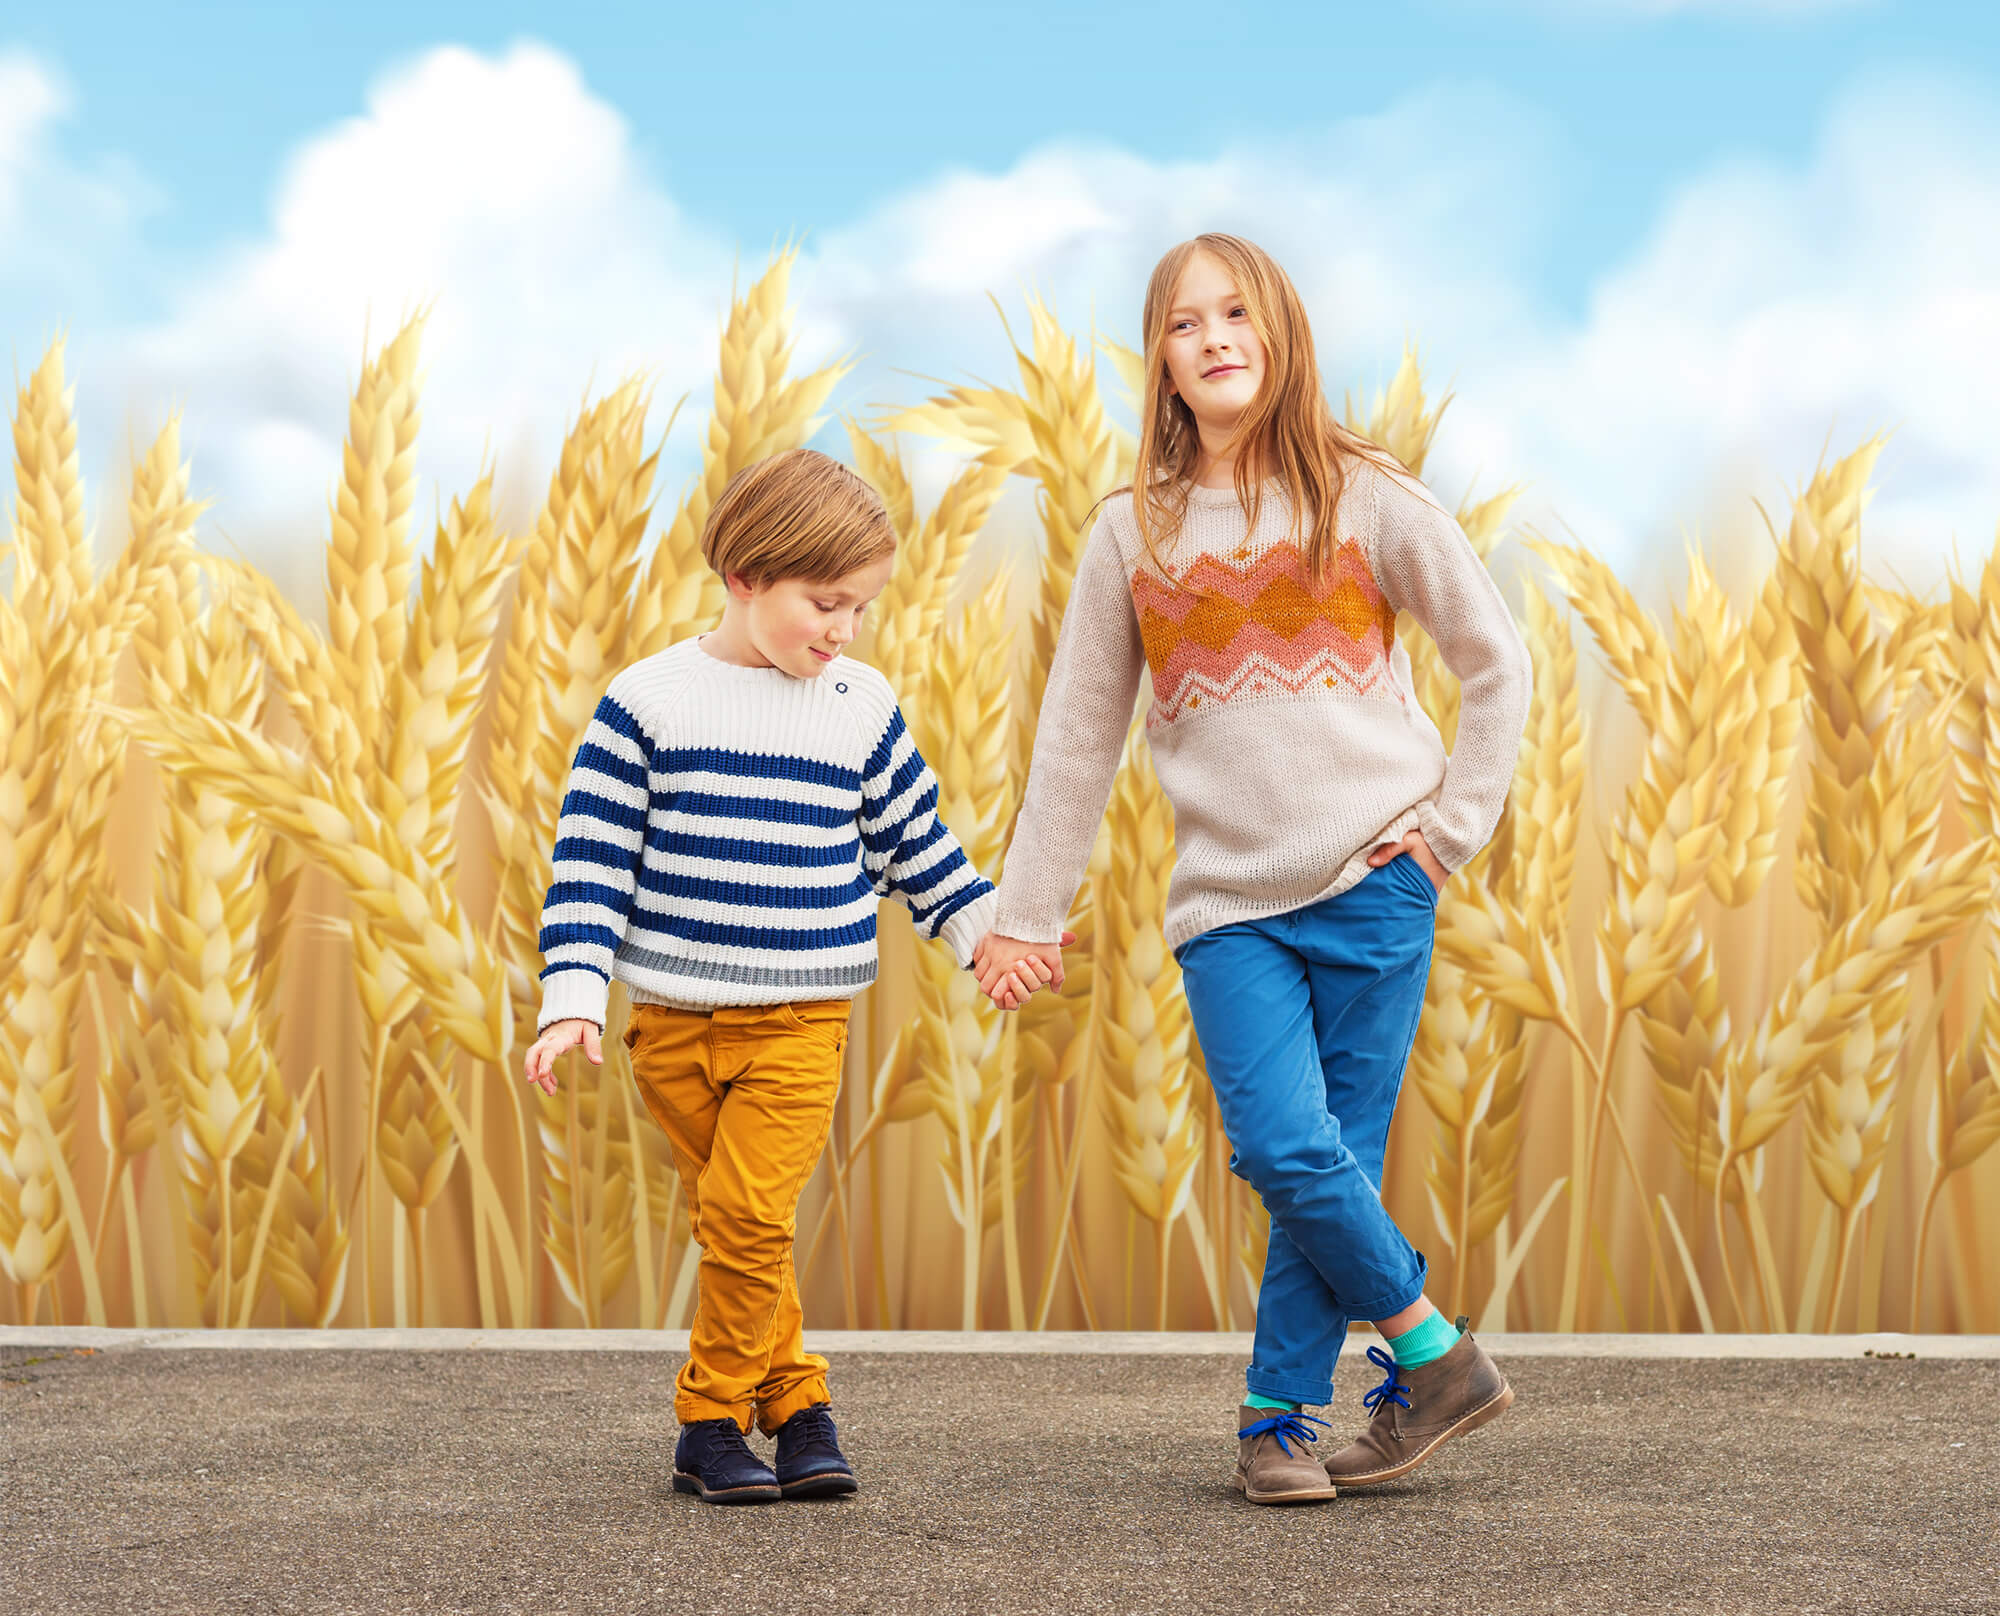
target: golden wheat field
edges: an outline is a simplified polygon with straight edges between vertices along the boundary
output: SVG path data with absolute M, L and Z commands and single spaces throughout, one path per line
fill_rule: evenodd
M 503 531 L 488 474 L 417 531 L 420 318 L 364 359 L 326 531 L 324 615 L 202 546 L 204 514 L 172 420 L 133 469 L 126 521 L 87 505 L 60 342 L 18 390 L 12 422 L 16 492 L 0 579 L 0 1321 L 169 1325 L 685 1326 L 697 1270 L 665 1142 L 636 1099 L 614 1018 L 601 1069 L 567 1056 L 553 1100 L 519 1080 L 538 1005 L 536 935 L 563 775 L 611 672 L 709 623 L 721 605 L 696 543 L 706 510 L 735 470 L 817 433 L 844 367 L 794 375 L 787 253 L 728 309 L 698 477 L 677 500 L 655 484 L 666 417 L 637 378 L 581 405 L 532 522 Z M 1433 1264 L 1435 1299 L 1493 1329 L 2000 1331 L 2000 965 L 1991 924 L 2000 797 L 2000 548 L 1933 601 L 1868 578 L 1861 561 L 1875 439 L 1811 471 L 1750 568 L 1690 549 L 1678 599 L 1642 604 L 1590 550 L 1511 527 L 1512 489 L 1468 500 L 1460 519 L 1512 598 L 1535 659 L 1535 697 L 1514 789 L 1494 841 L 1443 895 L 1432 978 L 1386 1177 L 1389 1206 Z M 811 1323 L 843 1327 L 1246 1328 L 1266 1233 L 1222 1137 L 1160 919 L 1172 859 L 1171 816 L 1141 741 L 1130 746 L 1077 912 L 1068 988 L 1005 1018 L 888 904 L 879 983 L 860 1002 L 833 1141 L 801 1209 L 798 1256 Z M 843 423 L 850 462 L 882 492 L 904 542 L 861 654 L 888 674 L 942 786 L 944 815 L 982 870 L 998 874 L 1089 509 L 1128 474 L 1136 354 L 1031 304 L 1015 388 L 966 387 Z M 1421 473 L 1444 411 L 1408 355 L 1386 392 L 1346 403 L 1347 419 Z M 1459 692 L 1424 635 L 1402 625 L 1421 697 L 1450 740 Z M 963 465 L 934 508 L 919 508 L 903 455 L 915 438 L 941 441 Z M 1033 489 L 1034 544 L 1000 533 L 994 510 L 1014 478 Z

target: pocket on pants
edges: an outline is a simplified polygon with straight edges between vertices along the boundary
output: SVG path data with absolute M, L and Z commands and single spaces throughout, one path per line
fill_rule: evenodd
M 1441 896 L 1441 891 L 1408 851 L 1399 854 L 1389 862 L 1389 867 L 1405 866 L 1402 872 L 1406 884 L 1413 883 L 1430 905 L 1435 909 Z
M 623 1044 L 629 1052 L 635 1049 L 642 1032 L 643 1013 L 648 1007 L 642 1004 L 635 1004 L 630 1007 L 627 1022 L 621 1036 Z
M 780 1020 L 792 1030 L 839 1053 L 845 1052 L 852 1001 L 832 1000 L 782 1004 L 777 1007 Z

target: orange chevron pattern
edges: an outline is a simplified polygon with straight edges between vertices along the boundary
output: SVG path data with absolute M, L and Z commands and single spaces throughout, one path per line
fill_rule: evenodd
M 1388 655 L 1393 646 L 1395 614 L 1376 583 L 1358 541 L 1340 543 L 1319 589 L 1313 589 L 1303 553 L 1292 544 L 1277 544 L 1252 561 L 1246 548 L 1230 560 L 1203 555 L 1171 585 L 1143 570 L 1133 577 L 1132 590 L 1155 693 L 1148 728 L 1205 705 L 1280 690 L 1299 696 L 1312 687 L 1345 685 L 1361 694 L 1381 688 L 1400 702 L 1401 697 L 1389 675 Z

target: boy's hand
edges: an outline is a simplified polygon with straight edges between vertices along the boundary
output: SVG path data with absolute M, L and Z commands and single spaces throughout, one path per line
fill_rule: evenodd
M 553 1064 L 559 1056 L 580 1043 L 592 1064 L 602 1064 L 601 1029 L 595 1022 L 586 1019 L 572 1018 L 551 1023 L 527 1052 L 524 1063 L 526 1081 L 540 1087 L 546 1095 L 553 1096 L 557 1090 Z
M 1059 991 L 1064 979 L 1060 950 L 1076 943 L 1075 933 L 1064 931 L 1055 945 L 1029 943 L 990 931 L 974 949 L 973 964 L 982 991 L 1002 1010 L 1017 1009 L 1041 985 L 1051 985 Z
M 1420 829 L 1411 829 L 1400 842 L 1387 842 L 1379 844 L 1369 853 L 1368 863 L 1377 869 L 1397 856 L 1410 856 L 1416 861 L 1436 888 L 1441 891 L 1450 876 L 1430 849 Z

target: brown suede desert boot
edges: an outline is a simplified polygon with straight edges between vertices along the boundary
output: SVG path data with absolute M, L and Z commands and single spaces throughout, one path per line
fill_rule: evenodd
M 1309 1445 L 1318 1439 L 1309 1426 L 1327 1423 L 1314 1417 L 1279 1409 L 1262 1409 L 1245 1404 L 1239 1408 L 1239 1453 L 1233 1485 L 1255 1504 L 1289 1504 L 1327 1501 L 1336 1497 L 1336 1491 L 1320 1461 L 1309 1453 Z
M 1367 1357 L 1385 1371 L 1386 1379 L 1363 1398 L 1372 1413 L 1371 1423 L 1358 1438 L 1325 1460 L 1325 1472 L 1342 1489 L 1385 1483 L 1410 1473 L 1444 1442 L 1498 1418 L 1513 1401 L 1512 1387 L 1459 1319 L 1460 1337 L 1443 1357 L 1414 1370 L 1400 1370 L 1391 1355 L 1379 1347 L 1369 1347 Z

